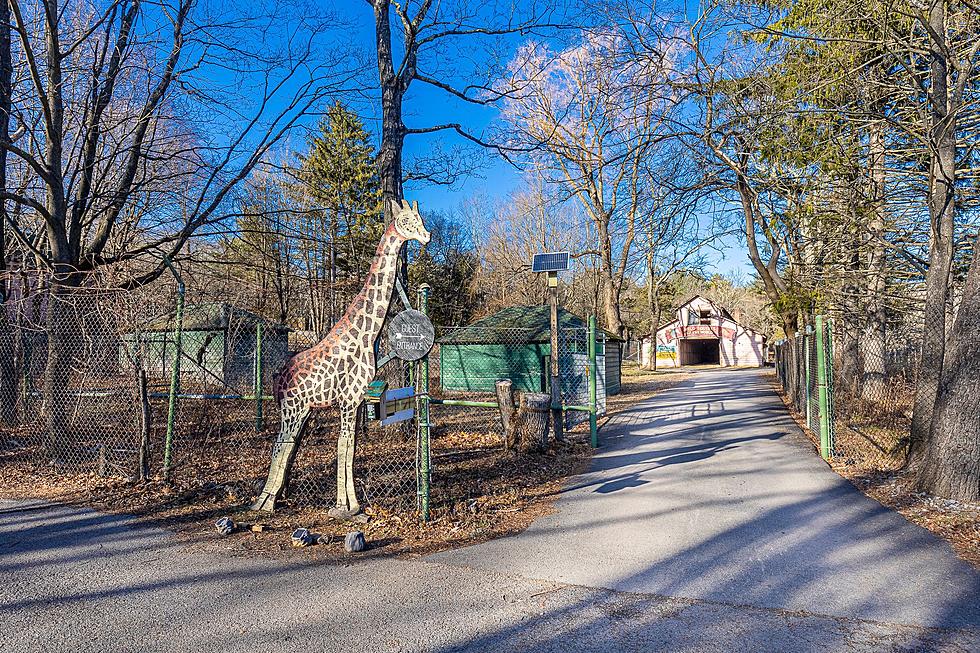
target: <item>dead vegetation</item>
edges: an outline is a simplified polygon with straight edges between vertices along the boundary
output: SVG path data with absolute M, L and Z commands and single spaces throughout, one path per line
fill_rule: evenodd
M 200 546 L 242 553 L 276 554 L 291 551 L 289 535 L 298 526 L 328 537 L 332 544 L 311 547 L 309 554 L 319 559 L 343 556 L 342 536 L 355 528 L 365 532 L 371 553 L 419 555 L 520 532 L 539 517 L 550 512 L 565 479 L 584 470 L 591 456 L 587 424 L 580 424 L 568 434 L 568 443 L 551 444 L 545 452 L 523 454 L 504 450 L 495 409 L 441 407 L 432 438 L 431 521 L 421 524 L 416 513 L 415 441 L 371 434 L 358 449 L 358 466 L 365 483 L 359 490 L 378 495 L 366 509 L 367 523 L 341 523 L 328 518 L 322 507 L 332 503 L 335 456 L 329 414 L 314 424 L 297 461 L 293 496 L 272 516 L 245 510 L 266 470 L 267 437 L 254 434 L 245 442 L 234 434 L 246 430 L 244 414 L 241 429 L 226 431 L 227 441 L 211 430 L 193 447 L 191 435 L 183 437 L 174 473 L 168 483 L 157 477 L 141 484 L 133 476 L 100 476 L 94 473 L 69 473 L 29 458 L 23 448 L 0 452 L 0 465 L 6 470 L 0 481 L 0 497 L 40 499 L 135 515 L 140 522 L 174 529 L 184 541 Z M 623 371 L 623 393 L 609 399 L 607 417 L 683 379 L 682 372 Z M 240 523 L 261 525 L 261 531 L 247 530 L 219 539 L 212 524 L 224 515 Z M 309 506 L 315 498 L 321 506 Z

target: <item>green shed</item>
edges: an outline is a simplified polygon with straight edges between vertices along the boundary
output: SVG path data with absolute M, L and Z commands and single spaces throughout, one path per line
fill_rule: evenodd
M 261 352 L 264 379 L 269 380 L 281 368 L 288 358 L 287 343 L 289 328 L 285 325 L 267 320 L 249 311 L 237 308 L 225 303 L 201 303 L 184 306 L 181 339 L 181 378 L 205 384 L 213 384 L 246 392 L 251 391 L 255 375 L 255 361 L 258 335 L 262 338 Z M 148 373 L 159 376 L 168 374 L 172 368 L 176 349 L 174 338 L 175 315 L 171 313 L 153 320 L 143 326 L 139 331 L 124 334 L 120 347 L 121 360 L 139 349 Z
M 436 338 L 439 345 L 439 385 L 445 391 L 493 392 L 496 380 L 511 379 L 516 390 L 528 392 L 544 392 L 548 390 L 550 369 L 550 307 L 546 305 L 509 307 L 464 327 L 450 329 Z M 573 388 L 576 394 L 582 383 L 576 379 L 584 376 L 587 366 L 587 320 L 559 308 L 560 350 L 559 366 L 564 386 Z M 604 383 L 604 393 L 601 387 L 600 394 L 618 394 L 621 382 L 620 351 L 623 340 L 611 333 L 599 330 L 597 346 L 600 383 Z

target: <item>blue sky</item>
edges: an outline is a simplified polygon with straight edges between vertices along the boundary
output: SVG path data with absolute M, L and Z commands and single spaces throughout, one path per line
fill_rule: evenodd
M 502 199 L 522 186 L 521 172 L 501 158 L 492 154 L 487 157 L 486 165 L 478 174 L 467 176 L 452 187 L 423 184 L 406 185 L 406 195 L 411 199 L 417 199 L 425 209 L 451 212 L 468 199 L 478 197 Z M 496 119 L 496 109 L 474 105 L 452 97 L 443 91 L 415 81 L 406 99 L 404 120 L 409 127 L 422 127 L 449 122 L 460 122 L 475 134 L 482 134 Z M 350 24 L 349 37 L 365 57 L 374 57 L 374 26 L 372 9 L 366 2 L 337 0 L 333 4 L 333 9 L 344 22 Z M 717 273 L 748 279 L 751 275 L 751 268 L 743 246 L 736 237 L 728 237 L 718 244 L 717 251 L 710 252 L 707 257 L 711 268 L 706 273 Z M 405 159 L 423 156 L 440 143 L 445 148 L 469 144 L 463 139 L 448 131 L 437 136 L 410 135 L 406 141 Z M 376 134 L 381 130 L 377 115 L 379 101 L 377 91 L 356 109 L 361 112 L 372 132 Z M 466 62 L 462 60 L 454 72 L 439 77 L 457 86 L 464 86 L 470 78 L 466 73 Z M 377 84 L 376 67 L 368 72 L 370 83 Z M 507 44 L 513 51 L 521 41 L 516 37 Z M 422 58 L 419 66 L 424 70 L 431 64 Z

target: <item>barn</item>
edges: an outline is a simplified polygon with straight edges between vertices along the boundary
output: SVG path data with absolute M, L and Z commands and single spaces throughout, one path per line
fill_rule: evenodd
M 655 338 L 646 338 L 642 348 L 642 363 L 647 367 L 651 367 L 651 357 L 655 355 L 657 367 L 679 367 L 692 365 L 745 366 L 763 366 L 765 362 L 765 337 L 751 328 L 739 323 L 727 309 L 700 295 L 696 295 L 682 303 L 677 310 L 674 319 L 657 330 Z
M 449 330 L 438 338 L 441 389 L 449 391 L 493 392 L 496 380 L 512 379 L 515 390 L 530 392 L 547 392 L 550 371 L 550 307 L 546 305 L 509 307 L 464 327 Z M 587 360 L 587 321 L 563 309 L 558 310 L 558 320 L 563 342 L 559 364 L 564 376 L 569 372 L 583 374 Z M 597 339 L 597 363 L 600 367 L 599 382 L 604 381 L 606 395 L 619 393 L 621 382 L 621 352 L 623 340 L 611 333 L 600 330 Z
M 229 390 L 251 391 L 255 376 L 255 358 L 260 334 L 264 379 L 271 379 L 288 358 L 287 341 L 289 328 L 285 325 L 269 321 L 251 312 L 223 303 L 202 303 L 186 305 L 183 312 L 181 340 L 181 378 Z M 119 357 L 124 358 L 139 352 L 144 359 L 144 366 L 149 374 L 158 376 L 167 374 L 172 369 L 176 348 L 174 338 L 175 316 L 172 312 L 148 323 L 137 332 L 123 334 Z

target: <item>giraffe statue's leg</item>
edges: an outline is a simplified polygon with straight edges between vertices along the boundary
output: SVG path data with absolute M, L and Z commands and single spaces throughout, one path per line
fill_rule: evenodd
M 334 509 L 328 512 L 333 516 L 340 517 L 347 517 L 359 513 L 361 508 L 357 498 L 354 482 L 353 465 L 355 449 L 356 419 L 358 404 L 341 406 L 341 432 L 338 442 L 337 477 L 337 499 Z
M 286 485 L 291 467 L 296 454 L 306 420 L 309 414 L 309 409 L 304 407 L 293 411 L 283 411 L 280 431 L 273 448 L 271 465 L 264 488 L 250 509 L 254 510 L 272 512 Z

